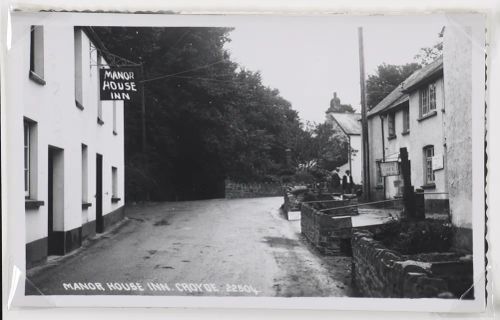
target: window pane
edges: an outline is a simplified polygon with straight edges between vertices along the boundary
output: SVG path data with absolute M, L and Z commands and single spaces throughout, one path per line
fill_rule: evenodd
M 30 182 L 30 153 L 30 132 L 29 123 L 25 121 L 24 122 L 24 180 L 25 196 L 29 198 L 30 192 L 29 188 Z
M 435 110 L 436 108 L 436 89 L 435 84 L 431 84 L 429 87 L 429 94 L 430 98 L 429 107 L 429 111 L 431 110 Z

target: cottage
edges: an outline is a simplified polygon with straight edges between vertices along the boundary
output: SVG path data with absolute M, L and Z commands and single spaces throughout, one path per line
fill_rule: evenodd
M 340 167 L 340 172 L 343 174 L 346 170 L 350 170 L 354 184 L 362 184 L 362 156 L 361 133 L 361 115 L 358 113 L 349 113 L 327 112 L 326 121 L 332 124 L 335 128 L 339 128 L 346 137 L 347 137 L 349 145 L 348 152 L 348 162 Z
M 8 123 L 6 143 L 10 149 L 6 162 L 11 172 L 20 172 L 9 176 L 9 207 L 15 215 L 12 220 L 20 219 L 25 221 L 26 268 L 44 261 L 50 255 L 63 255 L 81 246 L 82 241 L 96 233 L 101 233 L 110 225 L 124 217 L 124 146 L 123 101 L 101 101 L 99 95 L 99 66 L 108 66 L 105 47 L 90 27 L 68 27 L 57 25 L 29 25 L 19 18 L 13 25 L 12 36 L 16 41 L 9 54 L 7 70 L 10 93 L 7 100 L 9 108 L 5 110 L 5 123 Z M 23 180 L 13 181 L 21 176 L 25 176 Z
M 398 161 L 400 148 L 406 147 L 411 161 L 411 179 L 412 185 L 425 191 L 425 198 L 426 212 L 440 212 L 447 211 L 449 206 L 448 194 L 446 156 L 446 142 L 443 125 L 445 120 L 444 116 L 445 106 L 443 72 L 443 59 L 440 58 L 415 72 L 372 109 L 367 113 L 368 123 L 369 139 L 371 195 L 374 200 L 398 198 L 402 196 L 403 180 L 401 175 L 383 177 L 380 164 L 384 162 Z

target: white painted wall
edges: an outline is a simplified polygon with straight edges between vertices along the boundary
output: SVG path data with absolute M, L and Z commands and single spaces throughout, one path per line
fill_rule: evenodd
M 350 135 L 350 146 L 353 151 L 351 154 L 351 159 L 352 177 L 355 184 L 363 184 L 362 173 L 362 142 L 361 135 Z
M 7 76 L 6 83 L 11 93 L 7 98 L 8 107 L 4 112 L 8 124 L 5 142 L 9 151 L 5 164 L 9 169 L 8 209 L 20 219 L 25 219 L 26 230 L 25 239 L 30 242 L 47 236 L 47 193 L 48 145 L 64 149 L 64 223 L 58 227 L 65 231 L 73 229 L 88 221 L 95 220 L 95 181 L 96 153 L 103 154 L 103 215 L 124 205 L 124 149 L 123 102 L 117 102 L 117 135 L 113 135 L 112 102 L 103 102 L 103 125 L 97 124 L 98 82 L 98 71 L 95 65 L 96 52 L 91 53 L 89 49 L 90 41 L 85 34 L 82 39 L 83 111 L 75 106 L 74 31 L 72 27 L 57 25 L 44 25 L 44 75 L 45 85 L 40 85 L 29 79 L 30 33 L 30 25 L 23 22 L 27 19 L 15 19 L 12 28 L 13 45 L 7 56 Z M 24 210 L 23 161 L 23 116 L 37 122 L 37 146 L 36 199 L 44 201 L 45 205 L 33 210 Z M 93 205 L 82 213 L 81 151 L 81 143 L 88 145 L 88 200 Z M 118 203 L 112 203 L 111 166 L 118 167 L 118 193 L 121 199 Z
M 383 121 L 384 129 L 385 157 L 386 161 L 397 161 L 399 156 L 399 149 L 403 147 L 407 148 L 411 165 L 411 175 L 412 185 L 416 188 L 420 188 L 424 183 L 424 166 L 423 147 L 429 145 L 433 145 L 435 154 L 442 154 L 446 157 L 443 132 L 444 121 L 442 109 L 444 108 L 444 91 L 443 78 L 436 79 L 436 116 L 420 121 L 416 121 L 419 117 L 419 91 L 411 92 L 409 99 L 410 125 L 410 130 L 409 134 L 403 135 L 403 110 L 396 111 L 395 116 L 395 128 L 396 138 L 388 140 L 388 118 L 386 115 Z M 369 119 L 370 161 L 371 192 L 374 199 L 390 199 L 399 194 L 398 185 L 402 186 L 402 176 L 391 176 L 385 178 L 385 194 L 381 193 L 381 188 L 377 189 L 377 172 L 376 161 L 383 159 L 382 146 L 382 139 L 381 122 L 380 117 L 377 115 Z M 436 188 L 427 192 L 447 193 L 446 172 L 446 162 L 444 169 L 434 171 Z M 434 195 L 428 194 L 425 199 L 445 199 L 449 196 L 445 194 L 438 194 Z

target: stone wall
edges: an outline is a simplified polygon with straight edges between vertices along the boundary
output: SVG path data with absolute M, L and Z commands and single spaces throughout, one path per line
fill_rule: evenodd
M 229 199 L 238 198 L 270 197 L 279 196 L 283 196 L 283 186 L 279 183 L 240 183 L 226 180 L 225 185 L 225 198 Z
M 463 295 L 470 299 L 474 292 L 466 292 L 472 283 L 472 260 L 468 257 L 458 258 L 454 253 L 437 253 L 425 254 L 416 261 L 416 256 L 405 256 L 384 246 L 379 242 L 373 239 L 373 234 L 366 230 L 355 230 L 352 236 L 352 246 L 353 264 L 352 268 L 353 282 L 357 291 L 361 296 L 370 297 L 417 298 L 429 298 L 436 297 L 457 298 Z
M 341 216 L 333 215 L 318 211 L 313 207 L 311 203 L 303 203 L 301 207 L 301 232 L 311 244 L 323 254 L 328 255 L 348 255 L 350 252 L 350 241 L 352 225 L 352 221 L 350 216 L 345 214 Z M 341 212 L 341 210 L 337 210 L 337 214 Z
M 331 201 L 325 202 L 324 205 L 329 208 L 329 209 L 322 212 L 331 216 L 347 216 L 358 215 L 358 202 L 357 198 L 352 198 L 354 199 L 350 199 Z

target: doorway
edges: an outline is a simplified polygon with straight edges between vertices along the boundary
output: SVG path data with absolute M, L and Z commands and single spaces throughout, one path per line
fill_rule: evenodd
M 48 151 L 48 217 L 47 221 L 48 235 L 48 255 L 64 255 L 64 153 L 62 149 L 51 146 L 49 146 Z
M 104 232 L 104 226 L 103 211 L 102 202 L 103 198 L 102 181 L 103 159 L 102 155 L 96 153 L 96 233 L 100 233 Z

